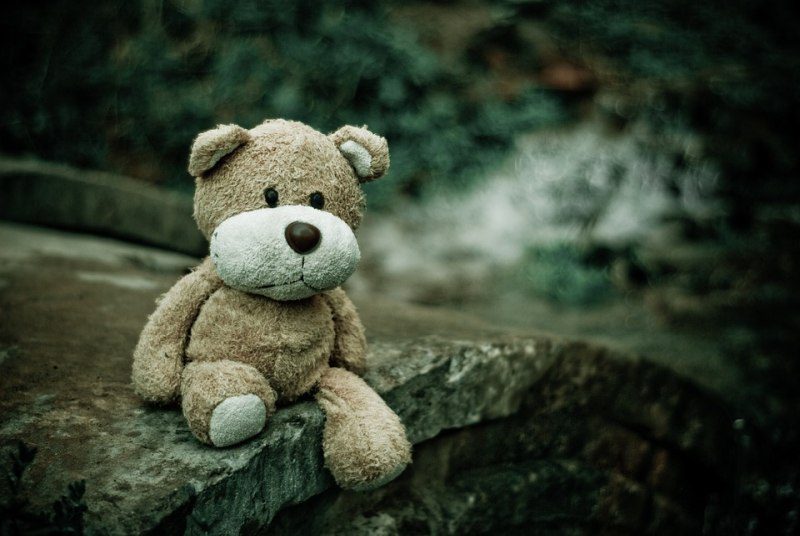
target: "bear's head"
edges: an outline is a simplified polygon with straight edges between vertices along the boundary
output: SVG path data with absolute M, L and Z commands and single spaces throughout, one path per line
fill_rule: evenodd
M 381 177 L 390 165 L 387 141 L 363 128 L 346 126 L 327 136 L 301 123 L 282 120 L 269 120 L 250 130 L 234 125 L 223 125 L 198 135 L 192 147 L 188 170 L 196 179 L 194 215 L 200 230 L 210 241 L 210 255 L 219 275 L 229 287 L 279 300 L 297 300 L 340 286 L 353 272 L 361 255 L 354 234 L 362 217 L 365 202 L 360 184 Z

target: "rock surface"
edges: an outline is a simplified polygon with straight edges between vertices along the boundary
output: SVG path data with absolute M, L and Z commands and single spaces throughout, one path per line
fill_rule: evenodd
M 370 299 L 358 303 L 371 342 L 367 379 L 401 416 L 416 447 L 414 464 L 395 482 L 370 494 L 338 491 L 323 466 L 320 443 L 323 415 L 309 400 L 279 410 L 264 433 L 239 447 L 217 450 L 195 442 L 178 410 L 148 408 L 138 401 L 129 384 L 130 354 L 156 296 L 167 289 L 195 259 L 115 241 L 2 223 L 0 237 L 0 446 L 7 451 L 20 439 L 40 450 L 23 483 L 33 505 L 41 508 L 57 498 L 70 482 L 85 478 L 88 533 L 295 533 L 302 530 L 320 533 L 480 532 L 528 527 L 564 534 L 600 530 L 665 533 L 698 532 L 711 502 L 723 500 L 735 454 L 730 417 L 720 400 L 661 364 L 589 343 L 500 330 L 464 315 Z
M 165 190 L 130 178 L 103 172 L 78 169 L 65 165 L 32 160 L 0 158 L 0 218 L 21 222 L 93 233 L 156 246 L 193 255 L 202 255 L 206 250 L 206 242 L 192 220 L 192 197 L 188 194 Z

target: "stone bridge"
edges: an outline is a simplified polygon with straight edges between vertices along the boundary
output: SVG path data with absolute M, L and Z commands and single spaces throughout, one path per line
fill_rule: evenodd
M 197 258 L 156 248 L 71 231 L 99 233 L 194 254 L 202 249 L 188 217 L 189 202 L 100 174 L 87 176 L 70 169 L 7 160 L 0 163 L 0 217 L 58 227 L 62 230 L 17 223 L 0 223 L 0 448 L 11 453 L 20 441 L 39 450 L 21 482 L 31 510 L 48 510 L 73 481 L 85 480 L 85 531 L 92 534 L 177 533 L 264 534 L 540 533 L 684 534 L 701 532 L 705 520 L 727 500 L 737 459 L 735 416 L 723 394 L 736 379 L 713 365 L 718 356 L 676 348 L 656 355 L 639 355 L 635 348 L 546 333 L 511 331 L 454 311 L 390 302 L 371 296 L 356 299 L 370 339 L 368 380 L 400 415 L 415 446 L 414 462 L 397 480 L 380 489 L 362 493 L 340 491 L 323 466 L 321 448 L 322 412 L 309 400 L 279 410 L 262 434 L 240 446 L 218 450 L 195 442 L 178 410 L 146 408 L 135 396 L 129 383 L 131 352 L 155 298 L 167 289 Z M 6 501 L 12 491 L 4 481 L 0 494 Z

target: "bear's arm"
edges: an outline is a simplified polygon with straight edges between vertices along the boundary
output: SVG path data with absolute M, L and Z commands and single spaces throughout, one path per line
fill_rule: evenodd
M 138 395 L 148 402 L 166 404 L 176 399 L 179 393 L 181 376 L 184 363 L 184 354 L 190 330 L 203 304 L 222 284 L 208 257 L 198 267 L 182 278 L 165 294 L 158 299 L 156 309 L 147 321 L 134 351 L 132 377 L 134 388 Z
M 322 294 L 332 311 L 335 328 L 335 345 L 330 360 L 332 366 L 342 367 L 359 375 L 364 374 L 366 367 L 366 340 L 363 327 L 355 307 L 341 287 Z

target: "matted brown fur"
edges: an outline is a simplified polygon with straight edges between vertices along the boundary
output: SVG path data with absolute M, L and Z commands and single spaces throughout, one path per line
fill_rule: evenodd
M 146 401 L 165 405 L 181 396 L 182 408 L 193 434 L 202 441 L 210 444 L 209 425 L 214 408 L 228 397 L 250 394 L 259 396 L 271 414 L 277 400 L 290 401 L 318 387 L 317 398 L 327 416 L 323 441 L 326 464 L 339 484 L 345 487 L 361 488 L 379 484 L 395 476 L 410 460 L 410 446 L 399 418 L 358 375 L 366 370 L 366 341 L 359 315 L 343 290 L 339 288 L 296 301 L 279 301 L 229 288 L 216 273 L 213 263 L 207 258 L 193 272 L 183 278 L 159 300 L 156 310 L 149 318 L 135 350 L 132 377 L 136 392 Z M 324 208 L 355 229 L 361 221 L 364 204 L 360 183 L 380 177 L 390 165 L 386 140 L 362 128 L 346 126 L 328 137 L 300 123 L 273 119 L 249 131 L 235 125 L 224 125 L 198 136 L 192 148 L 190 170 L 196 174 L 195 217 L 202 232 L 209 238 L 220 223 L 239 213 L 267 207 L 263 191 L 269 187 L 278 190 L 280 205 L 308 205 L 311 194 L 319 191 L 325 198 Z M 360 166 L 360 177 L 338 147 L 349 140 L 358 143 L 370 154 L 369 169 Z
M 307 392 L 317 383 L 333 352 L 335 335 L 333 312 L 326 301 L 319 294 L 306 299 L 288 302 L 280 302 L 222 286 L 205 302 L 193 325 L 186 356 L 189 361 L 216 361 L 225 359 L 236 360 L 251 365 L 265 376 L 282 401 L 290 401 Z
M 206 258 L 195 270 L 180 280 L 164 295 L 157 302 L 157 308 L 149 318 L 141 334 L 134 352 L 133 360 L 132 379 L 137 394 L 147 402 L 162 404 L 170 403 L 178 397 L 189 332 L 203 304 L 223 283 L 215 271 L 210 259 Z
M 266 207 L 264 190 L 271 187 L 279 192 L 279 205 L 308 205 L 311 193 L 321 192 L 325 199 L 325 210 L 339 217 L 355 230 L 360 224 L 365 203 L 359 180 L 351 166 L 331 138 L 301 123 L 282 120 L 272 120 L 250 130 L 251 140 L 220 161 L 213 169 L 197 178 L 194 208 L 194 215 L 200 229 L 207 238 L 222 221 L 238 213 Z
M 366 370 L 366 350 L 367 344 L 364 329 L 355 307 L 341 287 L 320 295 L 325 299 L 333 314 L 333 318 L 336 335 L 333 349 L 330 356 L 330 361 L 333 366 L 340 366 L 362 376 Z
M 240 362 L 225 360 L 212 362 L 200 363 L 188 363 L 183 372 L 181 390 L 182 407 L 183 413 L 195 435 L 205 443 L 210 443 L 208 432 L 212 413 L 218 404 L 227 398 L 247 394 L 255 394 L 264 402 L 268 417 L 275 411 L 276 394 L 267 381 L 255 368 Z
M 193 176 L 199 176 L 214 167 L 220 159 L 251 139 L 250 132 L 237 125 L 220 125 L 215 129 L 199 134 L 194 143 L 189 160 L 188 171 Z
M 364 484 L 387 476 L 386 468 L 401 468 L 411 462 L 411 448 L 406 436 L 404 427 L 397 416 L 383 401 L 376 392 L 359 377 L 349 371 L 339 368 L 329 368 L 324 372 L 316 398 L 326 414 L 326 425 L 323 435 L 323 450 L 327 467 L 331 470 L 340 486 L 348 488 L 359 488 Z
M 329 136 L 338 148 L 347 141 L 354 141 L 358 143 L 368 151 L 372 157 L 368 174 L 359 178 L 361 182 L 366 182 L 374 180 L 384 175 L 390 165 L 390 161 L 387 141 L 383 138 L 370 133 L 365 127 L 359 128 L 347 125 L 341 128 Z

